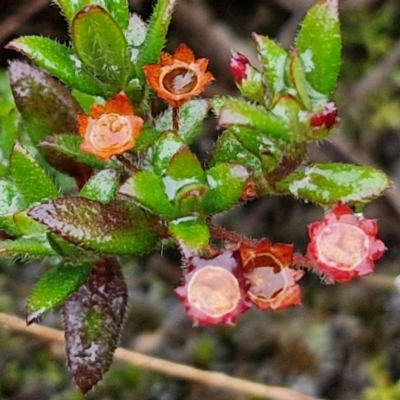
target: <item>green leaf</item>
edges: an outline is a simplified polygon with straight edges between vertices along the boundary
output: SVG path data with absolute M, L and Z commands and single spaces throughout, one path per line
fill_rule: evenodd
M 202 215 L 202 204 L 205 194 L 209 191 L 209 187 L 205 184 L 199 183 L 187 183 L 188 179 L 182 181 L 169 179 L 166 177 L 164 181 L 166 185 L 171 185 L 172 181 L 174 185 L 181 188 L 176 191 L 174 201 L 179 211 L 180 216 L 198 215 Z
M 273 97 L 277 94 L 284 91 L 286 89 L 285 76 L 285 67 L 288 55 L 286 50 L 279 45 L 273 40 L 267 37 L 253 33 L 253 38 L 255 41 L 265 77 L 267 87 Z
M 62 10 L 68 22 L 71 23 L 76 14 L 83 8 L 89 5 L 98 5 L 103 7 L 107 9 L 116 21 L 117 21 L 121 28 L 125 29 L 128 24 L 129 13 L 128 4 L 127 0 L 73 0 L 75 1 L 67 0 L 53 0 Z
M 148 26 L 146 37 L 144 42 L 140 49 L 137 61 L 137 68 L 140 80 L 144 83 L 144 74 L 141 67 L 151 63 L 156 63 L 165 44 L 167 33 L 174 8 L 177 0 L 159 0 L 157 2 L 150 20 Z
M 130 202 L 118 200 L 113 201 L 105 205 L 99 202 L 80 197 L 66 197 L 45 202 L 29 210 L 28 215 L 46 226 L 54 233 L 82 248 L 96 251 L 103 254 L 141 254 L 154 248 L 157 241 L 157 236 L 150 224 L 144 212 Z
M 36 144 L 49 135 L 76 131 L 76 119 L 77 115 L 83 113 L 82 109 L 67 89 L 60 83 L 49 75 L 37 68 L 21 61 L 12 61 L 9 66 L 10 82 L 17 107 L 21 114 L 33 143 Z
M 205 195 L 203 199 L 203 209 L 206 214 L 211 214 L 221 212 L 227 210 L 235 204 L 242 194 L 245 188 L 247 180 L 250 176 L 248 171 L 244 166 L 236 164 L 219 164 L 206 171 L 206 177 L 210 190 Z
M 168 220 L 176 218 L 178 214 L 178 211 L 172 202 L 175 196 L 176 192 L 181 186 L 174 187 L 168 180 L 165 185 L 162 178 L 148 171 L 141 171 L 135 174 L 124 183 L 119 190 L 119 194 L 135 199 L 138 202 L 144 207 L 150 210 L 154 213 Z
M 240 141 L 235 136 L 231 131 L 227 130 L 219 137 L 213 152 L 212 164 L 227 163 L 227 162 L 240 164 L 254 171 L 256 177 L 262 175 L 261 163 L 260 159 L 255 155 L 246 149 Z M 252 130 L 252 137 L 257 137 L 256 133 Z
M 204 251 L 207 247 L 209 243 L 210 235 L 209 229 L 204 221 L 200 220 L 195 217 L 186 217 L 170 222 L 168 226 L 169 231 L 174 238 L 179 244 L 180 246 L 184 246 L 188 248 L 193 251 Z
M 77 260 L 81 261 L 88 258 L 88 253 L 84 250 L 78 247 L 59 236 L 49 231 L 47 231 L 46 237 L 52 249 L 59 255 L 66 258 Z
M 308 92 L 306 76 L 304 70 L 304 66 L 297 48 L 290 54 L 289 65 L 289 72 L 288 70 L 290 84 L 296 89 L 298 99 L 302 102 L 305 108 L 309 110 L 311 109 L 311 101 Z
M 168 167 L 166 172 L 166 176 L 170 177 L 177 180 L 184 179 L 189 179 L 195 182 L 205 182 L 204 171 L 199 161 L 189 148 L 190 147 L 185 146 L 180 149 L 171 159 Z
M 21 233 L 14 220 L 13 214 L 25 208 L 25 202 L 23 197 L 14 183 L 8 181 L 0 180 L 0 214 L 1 212 L 0 221 L 0 229 L 4 230 L 8 233 L 17 236 L 19 236 Z
M 71 48 L 45 37 L 33 36 L 25 36 L 12 40 L 6 47 L 9 49 L 15 50 L 23 54 L 29 58 L 42 69 L 55 76 L 65 84 L 80 91 L 93 95 L 104 95 L 108 93 L 107 85 L 103 84 L 86 70 Z
M 391 187 L 391 183 L 388 177 L 382 172 L 371 167 L 352 165 L 337 163 L 332 163 L 328 164 L 314 164 L 293 173 L 276 184 L 276 189 L 283 194 L 290 194 L 298 198 L 311 201 L 319 204 L 323 206 L 331 205 L 340 201 L 347 203 L 362 203 L 369 202 L 380 196 Z
M 27 205 L 42 201 L 44 199 L 51 199 L 59 196 L 59 191 L 50 178 L 29 152 L 21 146 L 19 142 L 16 142 L 13 148 L 11 156 L 11 162 L 10 166 L 11 174 L 18 189 L 24 198 Z
M 53 267 L 43 275 L 35 286 L 29 297 L 26 308 L 26 317 L 28 326 L 46 313 L 60 306 L 86 281 L 90 274 L 93 267 L 93 263 L 87 262 L 64 262 Z
M 156 140 L 160 137 L 160 133 L 156 130 L 145 123 L 142 127 L 141 132 L 139 136 L 136 140 L 135 147 L 135 151 L 139 153 L 142 152 L 146 151 L 149 147 L 155 144 Z
M 20 193 L 16 185 L 8 181 L 0 180 L 0 211 L 1 215 L 10 214 L 14 213 L 23 209 L 25 206 L 24 198 Z
M 10 109 L 5 116 L 0 113 L 0 165 L 1 163 L 0 172 L 0 176 L 6 176 L 8 172 L 9 162 L 11 151 L 15 141 L 18 139 L 20 132 L 20 125 L 21 119 L 19 114 L 16 109 Z
M 125 88 L 129 68 L 128 59 L 127 43 L 123 32 L 111 15 L 102 7 L 92 5 L 86 7 L 77 14 L 73 20 L 71 29 L 72 33 L 73 46 L 78 56 L 86 67 L 93 71 L 101 80 L 111 85 L 115 93 Z
M 300 56 L 305 67 L 306 76 L 313 89 L 329 98 L 336 86 L 337 80 L 339 74 L 341 59 L 341 43 L 340 26 L 338 14 L 338 0 L 319 0 L 308 12 L 303 22 L 300 30 L 295 40 L 295 45 L 301 52 Z
M 129 22 L 129 4 L 128 0 L 105 0 L 107 10 L 108 10 L 118 24 L 122 29 L 127 29 Z M 97 4 L 102 5 L 102 1 Z
M 256 129 L 267 135 L 272 139 L 279 139 L 285 141 L 289 141 L 293 135 L 287 122 L 285 119 L 273 114 L 262 107 L 240 100 L 235 100 L 222 108 L 218 121 L 219 127 L 244 126 Z
M 305 143 L 305 139 L 309 129 L 308 120 L 308 115 L 298 100 L 289 94 L 283 94 L 277 97 L 271 112 L 286 122 L 291 132 L 292 132 L 293 140 L 296 144 L 294 147 L 294 151 L 300 150 Z M 284 149 L 287 154 L 289 151 L 289 146 Z M 262 140 L 265 141 L 267 138 L 263 136 Z
M 265 86 L 263 81 L 263 77 L 262 73 L 249 64 L 246 69 L 247 76 L 239 82 L 235 82 L 242 95 L 246 97 L 250 100 L 256 101 L 261 104 L 264 104 L 266 99 Z
M 38 257 L 42 258 L 46 256 L 53 256 L 57 255 L 53 250 L 45 238 L 45 236 L 41 237 L 43 238 L 38 237 L 32 238 L 19 238 L 14 240 L 0 241 L 0 257 L 20 256 L 21 257 Z
M 63 172 L 73 176 L 77 175 L 84 164 L 94 169 L 101 169 L 105 167 L 106 163 L 94 156 L 80 151 L 80 147 L 82 140 L 78 135 L 68 134 L 61 134 L 47 137 L 38 144 L 38 147 L 48 163 Z
M 179 129 L 178 134 L 186 144 L 192 143 L 201 128 L 208 111 L 208 101 L 203 99 L 197 99 L 186 102 L 179 110 Z M 157 130 L 161 132 L 171 130 L 173 129 L 172 116 L 172 109 L 170 106 L 167 110 L 156 118 L 154 125 Z
M 118 189 L 121 183 L 121 175 L 117 170 L 109 168 L 110 169 L 105 169 L 99 172 L 95 175 L 90 178 L 88 182 L 84 185 L 80 192 L 80 196 L 106 204 L 115 199 L 117 194 Z
M 180 149 L 186 146 L 182 140 L 178 135 L 173 132 L 166 132 L 161 135 L 157 142 L 155 144 L 154 149 L 153 166 L 156 173 L 160 175 L 163 175 L 168 167 L 171 159 Z
M 13 215 L 13 219 L 21 234 L 28 236 L 31 238 L 38 237 L 36 236 L 44 237 L 48 229 L 43 225 L 34 220 L 27 215 L 27 211 L 25 210 L 16 213 Z
M 91 390 L 94 386 L 103 376 L 109 367 L 121 333 L 127 304 L 127 286 L 117 259 L 108 257 L 95 265 L 89 278 L 66 302 L 63 308 L 63 312 L 66 343 L 66 353 L 69 370 L 76 384 L 84 394 Z

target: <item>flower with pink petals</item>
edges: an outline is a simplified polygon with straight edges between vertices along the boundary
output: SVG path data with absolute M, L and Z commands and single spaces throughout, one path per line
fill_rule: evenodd
M 303 276 L 304 272 L 300 270 L 290 268 L 293 256 L 293 246 L 288 244 L 277 244 L 271 245 L 269 241 L 263 239 L 254 247 L 250 247 L 242 245 L 239 250 L 242 258 L 244 274 L 250 285 L 247 294 L 250 300 L 255 306 L 261 310 L 278 310 L 301 304 L 301 290 L 299 286 L 296 282 Z
M 378 232 L 377 221 L 373 219 L 368 219 L 362 216 L 355 214 L 346 204 L 338 203 L 329 211 L 325 215 L 322 221 L 316 222 L 309 225 L 309 235 L 311 240 L 308 246 L 308 256 L 314 261 L 315 265 L 318 269 L 329 277 L 337 281 L 348 281 L 355 277 L 362 276 L 372 273 L 375 265 L 374 261 L 380 258 L 386 250 L 384 243 L 380 240 L 376 238 Z
M 197 256 L 189 258 L 187 261 L 188 266 L 182 284 L 174 290 L 185 305 L 186 312 L 196 325 L 206 325 L 225 324 L 232 325 L 235 321 L 238 315 L 250 308 L 246 296 L 246 282 L 243 276 L 241 260 L 238 251 L 228 251 L 228 250 L 209 259 L 202 258 Z

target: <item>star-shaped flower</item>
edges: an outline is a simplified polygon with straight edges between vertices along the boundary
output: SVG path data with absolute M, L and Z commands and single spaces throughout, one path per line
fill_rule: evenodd
M 173 56 L 165 52 L 161 53 L 160 63 L 146 65 L 143 69 L 149 85 L 156 91 L 157 95 L 165 100 L 175 108 L 179 107 L 184 103 L 203 92 L 204 88 L 208 84 L 214 79 L 211 73 L 206 71 L 208 64 L 208 60 L 204 58 L 196 60 L 193 52 L 184 44 L 180 44 L 176 50 Z

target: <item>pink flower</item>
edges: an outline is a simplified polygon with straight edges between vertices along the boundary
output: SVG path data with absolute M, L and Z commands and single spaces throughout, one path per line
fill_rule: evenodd
M 225 324 L 232 325 L 235 321 L 238 315 L 246 311 L 249 307 L 246 295 L 246 283 L 243 277 L 241 260 L 238 251 L 225 251 L 209 259 L 202 258 L 197 256 L 189 258 L 187 262 L 188 267 L 181 284 L 175 291 L 185 306 L 186 312 L 196 325 L 206 325 Z
M 386 249 L 384 243 L 380 240 L 376 238 L 378 231 L 377 222 L 373 219 L 369 219 L 356 215 L 346 204 L 338 203 L 329 211 L 325 215 L 322 221 L 313 223 L 309 225 L 309 235 L 311 240 L 307 249 L 309 258 L 314 261 L 315 265 L 318 269 L 329 277 L 337 281 L 347 281 L 358 276 L 363 276 L 372 273 L 374 269 L 374 261 L 380 258 Z
M 264 238 L 254 247 L 250 247 L 242 245 L 239 250 L 243 261 L 244 275 L 250 285 L 247 292 L 250 300 L 255 306 L 261 310 L 278 310 L 301 304 L 301 290 L 299 286 L 296 282 L 304 275 L 303 271 L 290 268 L 293 256 L 293 246 L 288 244 L 272 244 Z

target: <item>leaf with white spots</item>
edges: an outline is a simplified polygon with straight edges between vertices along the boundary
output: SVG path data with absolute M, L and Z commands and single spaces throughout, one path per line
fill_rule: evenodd
M 69 47 L 45 37 L 33 36 L 25 36 L 13 40 L 5 47 L 17 51 L 25 55 L 41 68 L 51 74 L 55 76 L 68 86 L 88 94 L 95 95 L 105 95 L 107 91 L 106 85 L 102 84 L 96 79 L 84 68 L 82 63 Z M 20 64 L 24 64 L 18 61 L 13 61 L 11 65 L 15 63 Z M 68 132 L 67 128 L 61 132 Z M 60 108 L 59 112 L 64 111 Z
M 108 257 L 97 263 L 88 279 L 66 302 L 63 307 L 63 312 L 65 331 L 67 361 L 70 372 L 76 384 L 83 393 L 90 391 L 102 378 L 109 368 L 112 361 L 113 354 L 117 346 L 124 319 L 127 300 L 127 287 L 119 264 L 116 258 Z
M 332 205 L 340 201 L 347 203 L 362 203 L 369 202 L 380 196 L 387 190 L 391 188 L 391 183 L 387 175 L 380 171 L 372 167 L 343 164 L 339 163 L 331 163 L 327 164 L 313 164 L 293 173 L 277 183 L 276 188 L 281 194 L 290 194 L 297 198 L 314 202 L 323 206 Z

